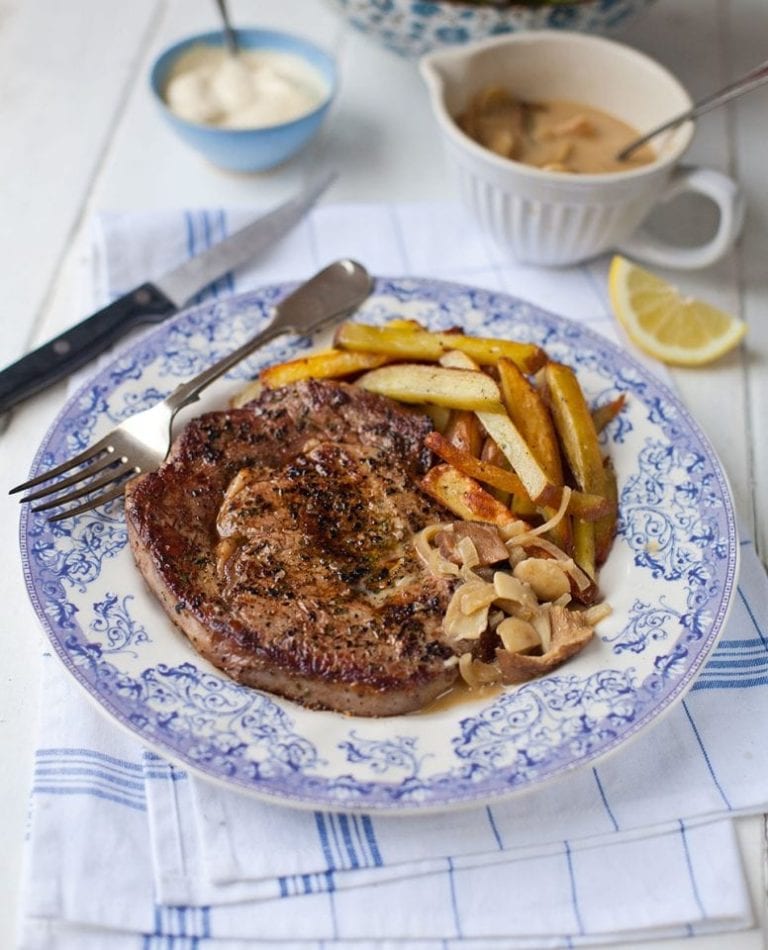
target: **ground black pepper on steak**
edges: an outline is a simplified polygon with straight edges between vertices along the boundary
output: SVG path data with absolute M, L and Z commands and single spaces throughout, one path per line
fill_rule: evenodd
M 309 706 L 368 716 L 394 715 L 420 708 L 449 687 L 457 676 L 453 649 L 444 641 L 441 624 L 453 582 L 431 576 L 420 563 L 412 545 L 412 535 L 426 525 L 451 517 L 416 487 L 430 460 L 422 441 L 432 424 L 387 399 L 343 383 L 309 381 L 270 391 L 245 407 L 203 415 L 186 426 L 161 469 L 132 480 L 125 495 L 130 543 L 139 568 L 169 614 L 202 655 L 241 683 L 275 692 Z

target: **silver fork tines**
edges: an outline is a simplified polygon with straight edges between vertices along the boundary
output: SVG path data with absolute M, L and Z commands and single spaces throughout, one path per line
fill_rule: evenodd
M 128 479 L 141 471 L 137 464 L 129 464 L 126 457 L 117 450 L 114 442 L 120 434 L 119 428 L 112 434 L 116 439 L 107 436 L 71 459 L 40 475 L 12 489 L 13 493 L 33 488 L 37 489 L 19 500 L 24 503 L 50 498 L 46 503 L 33 506 L 32 511 L 41 512 L 67 505 L 87 496 L 92 496 L 76 507 L 68 508 L 48 520 L 56 521 L 94 508 L 121 494 Z M 85 462 L 84 467 L 61 479 L 51 481 L 59 475 L 63 475 Z M 76 489 L 69 492 L 64 491 L 69 488 Z M 45 481 L 50 482 L 38 489 Z
M 125 477 L 140 474 L 136 466 L 123 464 L 119 469 L 113 469 L 102 477 L 88 482 L 77 490 L 56 497 L 44 504 L 35 506 L 31 509 L 36 512 L 44 511 L 70 503 L 99 490 L 123 482 Z M 94 504 L 102 504 L 101 495 L 98 499 L 94 499 Z M 51 486 L 50 494 L 56 491 L 60 486 Z
M 90 446 L 78 454 L 58 465 L 10 489 L 9 494 L 13 494 L 33 488 L 61 475 L 81 464 L 91 460 L 94 456 L 107 449 L 107 439 L 105 438 Z M 32 500 L 32 496 L 20 500 L 23 501 Z
M 263 344 L 287 332 L 309 333 L 334 319 L 340 319 L 358 307 L 372 290 L 372 280 L 366 269 L 352 260 L 341 260 L 322 270 L 277 305 L 272 322 L 267 328 L 187 382 L 181 384 L 163 401 L 128 418 L 100 440 L 75 456 L 11 489 L 11 494 L 36 489 L 19 500 L 28 502 L 50 499 L 31 510 L 41 512 L 63 507 L 62 511 L 49 517 L 48 521 L 57 521 L 86 512 L 122 495 L 128 481 L 139 474 L 152 471 L 163 463 L 170 447 L 173 420 L 180 409 L 197 400 L 202 390 Z M 86 499 L 74 507 L 64 507 L 81 499 Z
M 72 475 L 56 482 L 45 486 L 30 494 L 24 496 L 20 501 L 27 503 L 43 498 L 77 484 L 84 480 L 102 472 L 106 469 L 112 467 L 117 461 L 111 453 L 107 455 L 100 454 L 96 461 Z
M 124 482 L 109 491 L 104 492 L 96 498 L 73 508 L 69 508 L 55 515 L 50 516 L 47 520 L 50 522 L 55 522 L 84 513 L 98 506 L 104 505 L 110 501 L 119 497 L 123 494 L 126 482 Z

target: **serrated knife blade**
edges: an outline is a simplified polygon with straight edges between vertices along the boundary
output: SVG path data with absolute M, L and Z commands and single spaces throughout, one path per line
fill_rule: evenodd
M 221 241 L 163 275 L 146 282 L 0 371 L 0 414 L 65 377 L 94 358 L 136 326 L 147 323 L 159 322 L 176 313 L 196 294 L 222 275 L 260 256 L 298 224 L 336 177 L 335 173 L 328 173 L 314 181 L 300 193 Z

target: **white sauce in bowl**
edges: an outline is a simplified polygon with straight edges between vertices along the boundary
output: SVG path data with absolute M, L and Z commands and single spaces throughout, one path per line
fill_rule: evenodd
M 241 50 L 235 57 L 223 48 L 198 44 L 182 53 L 170 69 L 164 96 L 168 107 L 180 118 L 197 123 L 231 129 L 252 129 L 282 124 L 299 118 L 313 111 L 328 95 L 328 87 L 321 74 L 297 55 L 270 50 Z

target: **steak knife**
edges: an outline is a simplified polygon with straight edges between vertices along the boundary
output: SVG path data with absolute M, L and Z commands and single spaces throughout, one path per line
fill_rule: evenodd
M 68 375 L 94 358 L 132 329 L 142 324 L 159 322 L 176 313 L 196 294 L 225 273 L 238 267 L 266 251 L 297 224 L 337 176 L 330 172 L 317 180 L 296 196 L 165 274 L 141 285 L 0 371 L 0 415 L 19 403 Z

